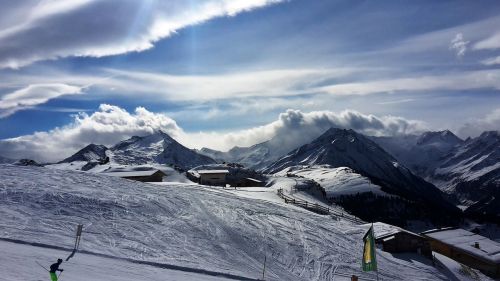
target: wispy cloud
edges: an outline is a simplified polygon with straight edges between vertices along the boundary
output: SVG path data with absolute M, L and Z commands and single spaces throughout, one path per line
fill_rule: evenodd
M 487 65 L 493 65 L 500 64 L 500 56 L 496 56 L 498 57 L 494 57 L 486 59 L 481 61 L 482 64 Z
M 348 83 L 333 85 L 322 87 L 322 90 L 333 95 L 364 95 L 378 93 L 389 93 L 401 91 L 415 91 L 438 90 L 465 90 L 486 88 L 500 90 L 500 70 L 482 70 L 480 71 L 469 71 L 450 74 L 437 76 L 429 76 L 402 78 L 396 79 L 372 81 L 355 83 Z
M 20 110 L 31 108 L 40 104 L 43 104 L 50 100 L 66 95 L 70 95 L 81 94 L 82 87 L 71 85 L 56 83 L 58 84 L 34 84 L 5 95 L 0 98 L 0 118 L 8 116 Z
M 481 118 L 477 118 L 468 120 L 464 125 L 459 128 L 458 133 L 461 137 L 475 137 L 479 135 L 485 131 L 500 131 L 500 108 L 499 108 L 487 114 Z
M 388 101 L 380 102 L 376 103 L 380 105 L 385 105 L 398 104 L 412 102 L 416 100 L 414 99 L 401 99 L 399 100 L 394 100 Z
M 462 58 L 465 54 L 467 50 L 467 45 L 471 42 L 469 41 L 465 41 L 462 33 L 457 33 L 453 39 L 451 40 L 449 48 L 454 51 L 455 51 L 457 58 Z
M 499 49 L 500 47 L 500 33 L 496 33 L 487 38 L 480 41 L 475 44 L 474 45 L 474 49 L 478 50 L 485 49 Z
M 166 1 L 140 0 L 111 0 L 107 1 L 85 0 L 73 1 L 43 1 L 35 5 L 26 5 L 21 1 L 10 1 L 1 5 L 0 17 L 6 19 L 1 22 L 0 37 L 0 68 L 18 68 L 42 60 L 51 60 L 63 57 L 80 56 L 98 57 L 143 51 L 152 48 L 155 42 L 170 35 L 183 28 L 209 20 L 216 17 L 227 16 L 233 16 L 239 13 L 275 3 L 281 2 L 281 0 L 213 0 L 191 1 L 178 0 Z M 16 12 L 16 17 L 8 16 L 8 12 Z
M 268 97 L 298 95 L 309 91 L 325 80 L 337 77 L 342 77 L 357 72 L 351 68 L 342 68 L 340 69 L 277 69 L 206 75 L 173 75 L 157 73 L 139 72 L 116 70 L 108 70 L 114 77 L 102 83 L 102 85 L 124 93 L 147 93 L 162 97 L 169 100 L 198 101 L 203 101 L 226 98 L 266 96 Z

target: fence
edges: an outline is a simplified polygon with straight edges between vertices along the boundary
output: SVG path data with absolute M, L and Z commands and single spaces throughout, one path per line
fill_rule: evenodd
M 365 222 L 349 214 L 325 207 L 320 205 L 316 203 L 312 203 L 305 200 L 297 199 L 293 197 L 284 194 L 282 187 L 277 192 L 279 197 L 283 199 L 287 204 L 292 204 L 303 208 L 319 214 L 328 215 L 332 215 L 336 217 L 341 217 L 352 222 L 359 224 L 364 224 Z
M 320 205 L 316 203 L 311 203 L 307 201 L 294 198 L 290 196 L 288 196 L 283 193 L 283 189 L 278 189 L 278 196 L 284 199 L 285 203 L 290 204 L 296 205 L 304 208 L 317 213 L 326 215 L 330 214 L 330 209 Z

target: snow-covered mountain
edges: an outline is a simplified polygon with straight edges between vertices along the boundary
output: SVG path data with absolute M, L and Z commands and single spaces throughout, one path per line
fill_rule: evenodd
M 260 170 L 271 164 L 287 153 L 311 141 L 320 136 L 324 132 L 318 128 L 315 130 L 308 130 L 307 134 L 298 131 L 280 132 L 272 138 L 270 140 L 247 147 L 241 147 L 237 146 L 226 152 L 223 152 L 206 148 L 201 149 L 199 152 L 205 155 L 222 162 L 222 161 L 241 164 L 245 166 L 256 170 Z
M 457 196 L 458 200 L 465 206 L 472 206 L 470 211 L 476 211 L 488 209 L 488 213 L 493 214 L 500 217 L 500 205 L 497 198 L 500 194 L 500 133 L 496 131 L 485 132 L 476 138 L 469 139 L 462 145 L 457 147 L 448 154 L 430 176 L 430 180 L 434 182 L 446 192 Z
M 282 139 L 277 137 L 268 141 L 256 144 L 249 147 L 235 147 L 226 152 L 223 152 L 206 148 L 202 148 L 199 152 L 204 155 L 208 156 L 219 161 L 222 161 L 241 164 L 247 167 L 258 170 L 272 163 L 285 154 L 303 143 L 285 143 L 278 140 Z
M 500 207 L 493 208 L 489 206 L 500 206 L 495 200 L 500 194 L 500 141 L 499 132 L 495 131 L 486 132 L 475 138 L 471 138 L 463 141 L 448 131 L 428 132 L 418 136 L 390 137 L 372 137 L 373 140 L 390 153 L 399 161 L 410 168 L 414 172 L 433 184 L 457 200 L 458 203 L 465 207 L 474 206 L 469 208 L 469 212 L 479 212 L 492 214 L 496 216 L 500 215 Z
M 53 165 L 62 168 L 73 168 L 85 170 L 94 168 L 98 164 L 104 164 L 108 162 L 117 165 L 133 165 L 156 164 L 168 165 L 186 170 L 201 165 L 212 164 L 216 161 L 208 157 L 200 154 L 182 145 L 162 131 L 157 131 L 152 134 L 144 136 L 134 136 L 129 139 L 122 141 L 110 148 L 100 145 L 90 144 L 73 155 L 63 160 L 59 164 L 65 163 L 74 164 L 70 167 L 67 165 Z
M 60 163 L 68 163 L 78 161 L 92 162 L 91 161 L 101 162 L 105 161 L 106 157 L 107 157 L 106 152 L 108 149 L 107 147 L 103 145 L 89 144 L 89 145 L 80 150 L 71 156 L 59 162 Z
M 445 155 L 449 153 L 454 147 L 463 143 L 461 139 L 448 130 L 442 131 L 426 132 L 421 135 L 409 135 L 386 137 L 369 137 L 398 160 L 415 173 L 420 176 L 426 178 L 440 163 L 443 159 Z
M 293 166 L 302 165 L 329 165 L 333 167 L 349 167 L 357 173 L 369 178 L 374 183 L 382 187 L 382 191 L 399 196 L 407 200 L 428 206 L 427 210 L 434 209 L 440 209 L 454 214 L 457 210 L 444 197 L 442 192 L 434 186 L 414 174 L 408 169 L 402 165 L 393 157 L 374 142 L 362 135 L 350 130 L 331 128 L 317 139 L 291 152 L 263 170 L 268 173 L 276 173 Z

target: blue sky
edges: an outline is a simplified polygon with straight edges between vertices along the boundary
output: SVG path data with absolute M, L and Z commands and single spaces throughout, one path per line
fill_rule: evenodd
M 367 129 L 374 134 L 412 133 L 424 130 L 451 129 L 462 137 L 478 135 L 482 130 L 498 130 L 500 118 L 500 4 L 496 1 L 437 1 L 237 0 L 162 1 L 116 0 L 25 0 L 2 3 L 0 14 L 0 140 L 0 155 L 19 153 L 30 149 L 26 143 L 31 141 L 48 142 L 59 133 L 61 139 L 70 130 L 78 130 L 67 145 L 70 152 L 86 141 L 99 141 L 109 144 L 116 138 L 87 137 L 85 131 L 96 135 L 114 130 L 125 122 L 141 123 L 138 130 L 119 129 L 119 137 L 143 132 L 143 128 L 162 128 L 164 123 L 149 123 L 136 113 L 136 108 L 142 108 L 159 120 L 173 120 L 179 140 L 192 147 L 208 146 L 223 150 L 235 145 L 250 145 L 274 134 L 276 125 L 289 109 L 298 110 L 308 118 L 320 113 L 335 118 L 352 111 L 366 119 L 404 120 L 396 131 Z M 117 115 L 115 110 L 102 111 L 101 104 L 109 105 L 133 119 L 105 119 Z

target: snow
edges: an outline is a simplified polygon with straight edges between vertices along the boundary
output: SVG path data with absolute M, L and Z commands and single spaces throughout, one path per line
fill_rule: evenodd
M 72 248 L 74 227 L 80 223 L 85 226 L 80 249 L 87 251 L 119 257 L 224 273 L 251 278 L 260 278 L 264 256 L 268 256 L 266 280 L 331 280 L 330 272 L 334 266 L 339 266 L 339 272 L 357 274 L 363 277 L 374 278 L 374 273 L 360 273 L 364 228 L 344 220 L 337 220 L 277 201 L 272 200 L 271 192 L 251 188 L 233 191 L 191 184 L 166 184 L 156 185 L 126 180 L 99 174 L 34 167 L 23 167 L 0 164 L 0 238 L 10 238 L 68 248 Z M 147 266 L 104 260 L 77 254 L 65 272 L 66 276 L 79 276 L 68 280 L 125 280 L 128 273 L 135 280 L 170 280 L 163 270 L 151 269 Z M 378 250 L 380 275 L 384 280 L 446 280 L 445 276 L 433 267 L 419 261 L 398 258 Z M 46 264 L 62 254 L 43 249 L 9 247 L 1 245 L 0 265 L 22 274 L 21 280 L 34 280 L 30 277 L 36 266 L 26 268 L 25 264 L 39 260 Z M 197 276 L 173 276 L 171 280 L 199 280 Z M 9 276 L 8 280 L 16 280 L 16 276 Z M 8 275 L 2 269 L 2 278 Z
M 197 170 L 198 174 L 226 174 L 230 172 L 227 170 Z
M 351 169 L 347 167 L 342 167 L 334 168 L 328 165 L 313 165 L 311 166 L 292 166 L 276 174 L 279 175 L 285 175 L 288 173 L 313 180 L 320 184 L 325 190 L 328 198 L 332 198 L 344 195 L 349 195 L 353 194 L 371 192 L 377 195 L 384 196 L 393 196 L 384 192 L 383 192 L 379 186 L 371 183 L 369 179 L 355 172 Z
M 130 173 L 136 175 L 137 172 L 152 173 L 150 172 L 162 171 L 166 175 L 163 180 L 166 182 L 185 183 L 193 183 L 185 175 L 184 173 L 181 173 L 174 169 L 165 165 L 157 164 L 153 163 L 141 165 L 122 165 L 115 163 L 107 163 L 109 164 L 99 165 L 85 172 L 90 173 L 94 173 L 105 174 L 109 176 L 116 176 L 120 173 Z M 85 162 L 77 162 L 53 164 L 44 166 L 47 168 L 62 170 L 67 170 L 80 171 L 81 167 L 87 163 Z
M 454 247 L 462 250 L 474 256 L 476 256 L 494 263 L 500 263 L 500 243 L 491 240 L 487 238 L 465 230 L 463 229 L 450 229 L 441 231 L 424 233 L 425 235 L 432 238 Z M 475 243 L 479 243 L 479 248 L 474 247 Z
M 410 233 L 414 235 L 418 235 L 418 234 L 408 231 L 399 227 L 384 223 L 380 222 L 375 222 L 377 223 L 363 225 L 367 231 L 372 225 L 373 225 L 375 237 L 377 239 L 383 237 L 392 235 L 397 233 L 404 232 Z
M 220 276 L 212 276 L 204 274 L 161 268 L 153 266 L 135 263 L 110 257 L 101 257 L 78 252 L 70 261 L 61 263 L 60 268 L 65 269 L 61 276 L 60 280 L 82 281 L 95 280 L 118 281 L 135 281 L 139 280 L 162 281 L 171 281 L 184 280 L 188 281 L 217 280 L 230 280 Z M 47 268 L 59 258 L 63 258 L 67 256 L 68 252 L 58 250 L 0 241 L 0 247 L 2 250 L 2 255 L 0 255 L 0 272 L 2 272 L 0 279 L 13 281 L 22 280 L 50 280 L 49 274 L 35 262 L 37 262 Z
M 459 263 L 454 260 L 435 252 L 433 252 L 434 259 L 439 266 L 443 268 L 443 270 L 450 280 L 465 281 L 488 281 L 493 279 L 486 276 L 479 271 L 466 266 Z

